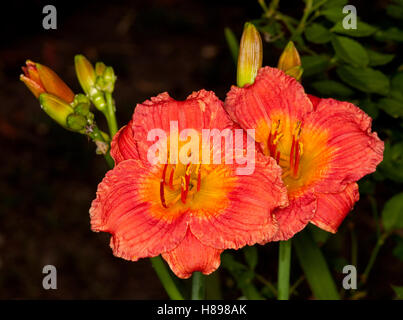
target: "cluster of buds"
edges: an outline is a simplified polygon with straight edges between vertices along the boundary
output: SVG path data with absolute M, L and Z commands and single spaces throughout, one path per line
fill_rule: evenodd
M 247 23 L 245 24 L 240 44 L 237 71 L 237 86 L 242 87 L 248 84 L 253 84 L 257 75 L 258 71 L 262 66 L 263 54 L 262 39 L 256 27 L 251 23 Z M 285 48 L 279 59 L 277 67 L 288 75 L 293 77 L 300 82 L 303 70 L 301 66 L 301 60 L 298 52 L 292 41 L 290 41 Z
M 105 64 L 101 62 L 97 62 L 94 68 L 90 62 L 82 55 L 75 55 L 75 68 L 78 79 L 83 90 L 93 103 L 98 110 L 104 112 L 107 107 L 107 97 L 104 95 L 113 93 L 116 77 L 113 68 L 109 66 L 105 66 Z
M 86 95 L 80 94 L 75 95 L 71 89 L 66 84 L 52 69 L 27 59 L 26 64 L 22 69 L 24 74 L 20 75 L 20 79 L 28 88 L 40 102 L 41 107 L 53 120 L 66 129 L 72 131 L 87 135 L 97 144 L 99 153 L 103 153 L 105 149 L 102 143 L 106 145 L 109 140 L 109 136 L 98 129 L 94 121 L 94 114 L 90 111 L 91 101 Z

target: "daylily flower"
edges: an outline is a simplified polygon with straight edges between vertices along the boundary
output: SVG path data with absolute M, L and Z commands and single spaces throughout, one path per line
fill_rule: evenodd
M 286 240 L 302 229 L 310 222 L 327 231 L 334 233 L 359 197 L 357 181 L 365 175 L 375 171 L 377 165 L 382 161 L 384 145 L 375 132 L 371 133 L 371 118 L 353 104 L 332 99 L 322 99 L 305 94 L 303 87 L 293 78 L 279 69 L 265 67 L 260 70 L 253 84 L 242 88 L 233 86 L 227 96 L 225 106 L 231 117 L 245 129 L 256 128 L 256 139 L 265 155 L 273 157 L 282 169 L 282 178 L 288 190 L 289 207 L 275 210 L 275 214 L 279 224 L 279 231 L 273 240 Z
M 168 164 L 153 164 L 148 161 L 147 155 L 154 142 L 148 141 L 147 137 L 150 131 L 159 128 L 169 133 L 171 121 L 178 121 L 178 132 L 191 127 L 200 135 L 203 129 L 216 129 L 221 130 L 239 128 L 230 119 L 223 108 L 223 103 L 212 93 L 203 90 L 192 94 L 184 101 L 176 101 L 166 93 L 161 94 L 136 106 L 132 120 L 115 135 L 111 145 L 111 154 L 116 163 L 116 167 L 108 173 L 98 187 L 97 196 L 90 209 L 91 225 L 93 231 L 104 231 L 112 234 L 110 245 L 115 256 L 134 261 L 142 258 L 162 255 L 176 275 L 181 278 L 189 278 L 193 272 L 198 271 L 209 274 L 219 268 L 221 251 L 228 248 L 237 249 L 244 246 L 270 240 L 277 233 L 277 224 L 272 214 L 273 209 L 288 205 L 286 189 L 280 178 L 281 169 L 274 160 L 254 151 L 254 172 L 249 175 L 236 175 L 237 163 L 206 164 L 195 161 L 187 164 L 180 163 L 174 164 L 168 154 Z M 224 152 L 220 154 L 224 160 Z
M 20 76 L 20 80 L 24 82 L 24 83 L 37 99 L 43 93 L 47 93 L 52 94 L 58 98 L 70 104 L 74 99 L 74 94 L 70 88 L 66 85 L 54 71 L 47 67 L 38 63 L 33 62 L 30 60 L 26 60 L 26 66 L 22 68 L 24 74 Z

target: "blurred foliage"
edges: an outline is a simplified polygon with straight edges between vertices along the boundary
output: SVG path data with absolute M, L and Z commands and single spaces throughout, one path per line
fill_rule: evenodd
M 403 39 L 403 0 L 386 1 L 383 11 L 373 15 L 370 22 L 360 18 L 360 7 L 356 8 L 357 14 L 357 29 L 344 29 L 343 23 L 348 17 L 351 11 L 343 12 L 343 8 L 350 3 L 346 0 L 304 0 L 299 17 L 286 14 L 280 0 L 265 1 L 257 0 L 263 12 L 261 17 L 252 21 L 262 34 L 266 44 L 264 49 L 271 52 L 276 48 L 281 51 L 290 40 L 294 42 L 301 55 L 302 66 L 304 70 L 302 82 L 307 92 L 324 98 L 328 97 L 351 102 L 358 106 L 373 118 L 373 128 L 385 143 L 384 159 L 375 173 L 366 177 L 359 182 L 361 198 L 365 198 L 369 202 L 376 231 L 376 241 L 365 268 L 358 268 L 361 279 L 359 288 L 351 293 L 341 293 L 351 299 L 358 299 L 367 296 L 365 286 L 379 251 L 388 237 L 392 238 L 395 245 L 393 253 L 398 260 L 403 261 L 403 240 L 399 232 L 403 227 L 403 152 L 403 63 L 400 55 Z M 315 227 L 309 227 L 304 236 L 310 236 L 320 246 L 344 237 L 344 241 L 351 241 L 352 263 L 357 264 L 357 236 L 353 225 L 349 223 L 350 235 L 340 235 L 340 231 L 334 239 L 327 233 Z M 244 296 L 248 297 L 244 283 L 250 284 L 255 277 L 252 269 L 235 261 L 228 254 L 223 257 L 223 263 L 237 281 L 241 281 L 241 288 Z M 321 272 L 313 262 L 303 262 L 303 256 L 300 263 L 314 295 L 318 298 L 320 286 L 315 279 L 315 272 Z M 349 263 L 343 256 L 333 256 L 329 261 L 329 265 L 341 267 Z M 235 35 L 227 28 L 226 35 L 233 57 L 236 53 L 233 43 Z M 245 251 L 248 266 L 253 266 L 258 257 L 253 253 Z M 392 284 L 397 298 L 403 298 L 403 288 Z M 273 291 L 266 287 L 260 291 L 266 298 L 273 297 Z M 300 248 L 298 255 L 307 255 Z M 378 214 L 378 208 L 382 208 L 381 215 Z M 322 260 L 319 253 L 317 259 Z

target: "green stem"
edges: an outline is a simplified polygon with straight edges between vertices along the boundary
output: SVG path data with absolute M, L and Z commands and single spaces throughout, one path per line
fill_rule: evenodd
M 290 276 L 291 254 L 291 240 L 286 241 L 281 241 L 279 244 L 279 253 L 278 276 L 278 300 L 289 300 L 289 288 Z
M 300 264 L 305 274 L 305 276 L 315 298 L 321 300 L 339 300 L 340 296 L 338 292 L 330 271 L 323 255 L 308 230 L 304 230 L 296 235 L 293 239 L 294 248 Z
M 109 149 L 108 151 L 105 155 L 104 153 L 104 157 L 108 165 L 111 169 L 114 167 L 114 161 L 110 154 Z
M 372 251 L 369 261 L 366 267 L 362 277 L 362 282 L 364 283 L 366 282 L 374 264 L 380 249 L 384 243 L 386 239 L 389 235 L 388 233 L 384 233 L 381 237 L 379 237 L 375 246 L 373 250 Z
M 205 296 L 207 300 L 223 300 L 222 295 L 220 281 L 220 277 L 218 272 L 213 273 L 207 277 L 205 277 Z
M 369 195 L 368 198 L 370 202 L 371 209 L 374 219 L 376 223 L 376 230 L 377 238 L 379 239 L 381 235 L 380 225 L 378 217 L 379 217 L 378 210 L 377 202 L 375 198 L 373 196 Z
M 354 228 L 352 228 L 351 231 L 351 259 L 352 265 L 356 267 L 357 268 L 358 247 L 357 240 L 357 239 Z
M 162 256 L 158 256 L 150 259 L 153 267 L 155 269 L 156 273 L 171 300 L 184 300 L 183 296 L 181 294 L 177 288 L 173 280 L 170 275 L 168 270 L 161 257 Z
M 312 11 L 312 8 L 313 0 L 307 0 L 306 3 L 306 5 L 304 9 L 304 13 L 297 27 L 295 32 L 292 37 L 293 40 L 303 32 L 305 28 L 305 24 L 308 18 Z
M 290 296 L 295 292 L 298 287 L 305 279 L 304 275 L 303 275 L 291 286 L 290 291 Z
M 204 280 L 205 280 L 203 276 L 200 272 L 194 272 L 192 278 L 192 286 L 191 299 L 194 300 L 203 300 L 204 298 L 205 291 Z
M 255 272 L 255 275 L 256 279 L 269 288 L 270 291 L 272 292 L 274 296 L 277 296 L 278 293 L 277 290 L 273 284 L 267 280 L 262 276 L 260 274 L 256 274 Z
M 110 132 L 111 138 L 115 135 L 118 130 L 118 128 L 115 113 L 115 109 L 112 97 L 112 94 L 108 92 L 105 92 L 106 101 L 107 105 L 106 109 L 104 112 Z

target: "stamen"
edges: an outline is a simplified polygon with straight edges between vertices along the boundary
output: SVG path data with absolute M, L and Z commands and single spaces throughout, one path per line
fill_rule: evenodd
M 279 164 L 280 158 L 280 151 L 277 151 L 276 160 L 277 164 Z
M 164 166 L 162 176 L 162 180 L 165 184 L 166 171 L 167 171 L 168 164 L 164 164 Z
M 269 135 L 267 144 L 270 156 L 275 157 L 276 157 L 277 142 L 281 139 L 283 135 L 281 132 L 281 123 L 280 118 L 275 125 L 272 125 Z
M 165 164 L 163 169 L 162 176 L 160 183 L 160 197 L 161 203 L 164 208 L 168 208 L 167 207 L 165 199 L 164 189 L 165 183 L 165 177 L 168 164 Z
M 175 170 L 175 166 L 174 168 L 171 168 L 171 170 L 169 180 L 169 186 L 172 190 L 173 188 L 173 179 Z
M 191 163 L 189 163 L 186 165 L 186 169 L 185 174 L 186 176 L 190 175 L 191 167 Z
M 294 177 L 297 177 L 299 167 L 300 159 L 301 158 L 303 145 L 302 144 L 299 140 L 302 129 L 302 123 L 301 121 L 297 121 L 296 125 L 293 131 L 292 142 L 290 153 L 290 169 L 292 172 Z
M 283 133 L 281 133 L 277 136 L 276 137 L 273 142 L 274 145 L 277 145 L 278 141 L 283 137 Z
M 292 170 L 294 163 L 294 157 L 295 141 L 295 136 L 293 135 L 292 143 L 290 153 L 290 167 Z
M 199 164 L 201 163 L 197 164 L 196 170 L 197 178 L 197 191 L 200 191 L 201 183 L 201 164 Z
M 187 196 L 188 191 L 185 177 L 181 176 L 181 199 L 182 203 L 184 203 L 185 205 Z
M 296 146 L 295 159 L 295 165 L 293 171 L 294 177 L 297 177 L 299 164 L 300 160 L 300 144 L 299 142 Z

